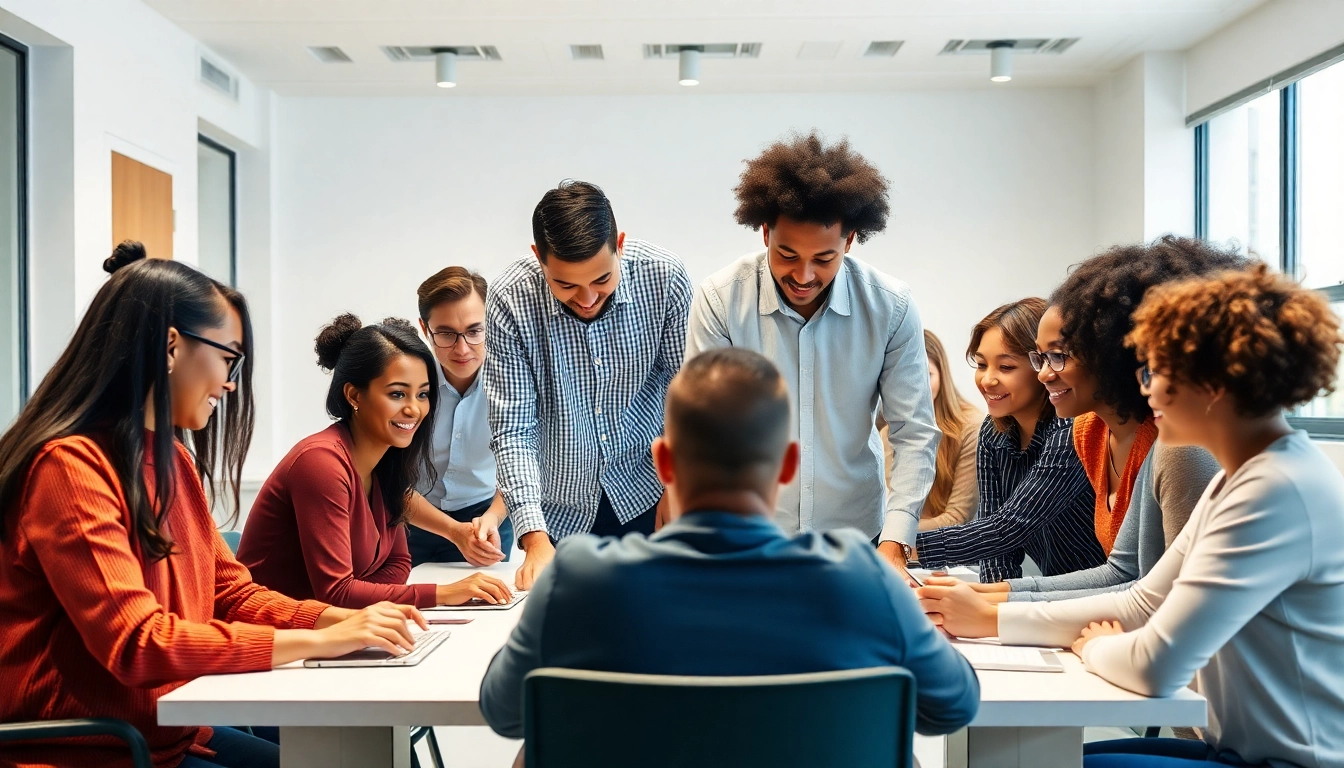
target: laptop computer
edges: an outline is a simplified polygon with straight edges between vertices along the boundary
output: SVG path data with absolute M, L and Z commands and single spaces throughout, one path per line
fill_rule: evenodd
M 397 655 L 392 654 L 380 648 L 366 648 L 337 657 L 328 659 L 306 659 L 303 666 L 312 668 L 329 667 L 407 667 L 417 665 L 430 653 L 440 646 L 450 635 L 450 631 L 445 629 L 431 629 L 414 635 L 415 647 L 411 651 Z

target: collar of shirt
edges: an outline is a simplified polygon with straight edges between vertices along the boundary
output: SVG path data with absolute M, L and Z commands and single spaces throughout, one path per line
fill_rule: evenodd
M 758 311 L 763 316 L 779 312 L 802 322 L 807 322 L 792 307 L 782 304 L 779 289 L 769 268 L 769 251 L 761 253 L 758 265 Z M 821 311 L 831 311 L 844 316 L 851 315 L 850 265 L 847 256 L 841 256 L 842 262 L 841 267 L 829 288 L 829 292 Z
M 1040 453 L 1049 437 L 1056 430 L 1063 426 L 1068 426 L 1071 422 L 1066 419 L 1057 417 L 1052 419 L 1038 421 L 1037 426 L 1025 451 L 1020 448 L 1019 436 L 1019 428 L 1016 424 L 1008 430 L 1001 432 L 996 429 L 993 430 L 988 441 L 993 449 L 1007 451 L 1015 455 L 1024 454 L 1031 456 L 1035 456 Z
M 622 255 L 619 264 L 619 271 L 617 287 L 608 302 L 619 304 L 626 304 L 633 300 L 627 278 L 632 276 L 636 263 Z M 549 283 L 544 270 L 540 270 L 540 275 L 543 286 L 550 296 L 550 311 L 552 315 L 558 315 L 567 314 L 574 319 L 580 322 L 585 322 L 565 306 L 550 290 Z M 609 316 L 608 307 L 604 306 L 597 316 L 588 322 L 595 322 Z
M 683 515 L 665 526 L 649 538 L 654 541 L 675 541 L 683 543 L 704 554 L 725 554 L 758 547 L 775 540 L 787 538 L 783 530 L 770 519 L 760 515 L 746 515 L 714 510 L 698 510 Z

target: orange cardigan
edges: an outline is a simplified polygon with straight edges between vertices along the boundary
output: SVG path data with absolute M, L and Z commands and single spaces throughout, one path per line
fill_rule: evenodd
M 157 698 L 200 675 L 270 670 L 274 628 L 311 628 L 328 605 L 314 601 L 298 602 L 254 584 L 216 531 L 191 457 L 180 443 L 175 457 L 179 488 L 165 516 L 165 530 L 175 545 L 172 556 L 152 563 L 143 558 L 131 514 L 112 466 L 98 440 L 76 435 L 45 444 L 32 463 L 17 513 L 5 516 L 5 536 L 0 549 L 0 722 L 102 716 L 126 719 L 145 735 L 158 768 L 175 767 L 187 753 L 209 756 L 210 727 L 158 727 Z M 48 743 L 0 746 L 0 766 L 102 766 L 130 764 L 127 749 L 111 739 L 89 738 Z M 153 457 L 147 455 L 145 478 L 153 494 Z
M 1094 517 L 1096 538 L 1109 556 L 1128 509 L 1137 475 L 1157 436 L 1157 429 L 1151 416 L 1139 425 L 1134 442 L 1124 466 L 1121 470 L 1120 485 L 1114 507 L 1108 510 L 1107 505 L 1109 492 L 1108 451 L 1109 430 L 1104 421 L 1093 412 L 1074 418 L 1073 437 L 1075 450 L 1096 493 Z

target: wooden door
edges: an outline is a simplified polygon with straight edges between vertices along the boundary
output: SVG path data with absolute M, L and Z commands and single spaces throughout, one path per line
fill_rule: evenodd
M 143 242 L 149 257 L 171 259 L 173 254 L 174 213 L 172 202 L 172 176 L 116 152 L 112 152 L 112 247 L 126 239 Z

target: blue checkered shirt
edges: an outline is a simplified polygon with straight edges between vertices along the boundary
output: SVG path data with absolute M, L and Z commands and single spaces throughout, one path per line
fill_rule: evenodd
M 604 491 L 622 524 L 653 508 L 664 492 L 652 466 L 651 443 L 663 430 L 664 401 L 671 379 L 681 367 L 692 288 L 685 267 L 673 253 L 648 243 L 627 238 L 622 254 L 618 285 L 598 319 L 586 323 L 573 316 L 551 293 L 536 257 L 527 256 L 511 264 L 491 283 L 486 304 L 488 351 L 484 365 L 498 484 L 518 535 L 541 530 L 555 539 L 592 529 L 601 496 Z

